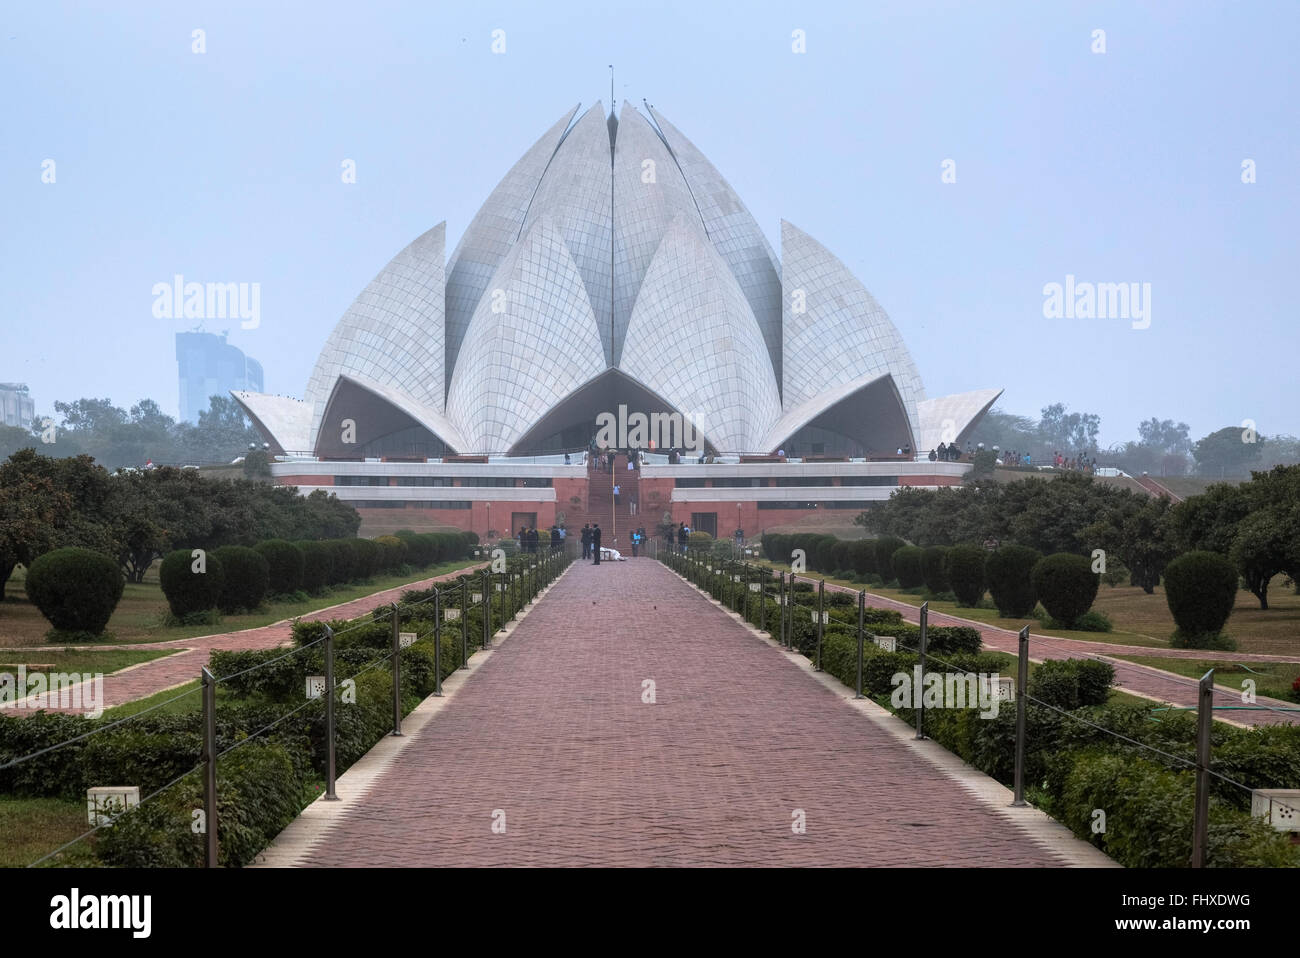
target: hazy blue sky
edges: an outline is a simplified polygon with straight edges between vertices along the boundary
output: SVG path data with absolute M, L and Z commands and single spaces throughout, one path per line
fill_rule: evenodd
M 410 240 L 445 218 L 449 252 L 481 202 L 522 152 L 575 103 L 609 99 L 608 63 L 616 64 L 616 97 L 653 103 L 711 159 L 740 194 L 778 251 L 782 216 L 812 234 L 853 269 L 898 325 L 931 395 L 1003 385 L 1002 410 L 1034 415 L 1050 401 L 1102 414 L 1102 445 L 1129 438 L 1148 416 L 1187 420 L 1195 437 L 1250 417 L 1262 432 L 1300 434 L 1297 313 L 1300 129 L 1297 119 L 1298 3 L 750 3 L 532 0 L 518 3 L 5 3 L 0 11 L 0 282 L 0 381 L 28 381 L 42 414 L 58 399 L 105 395 L 122 406 L 150 396 L 175 415 L 178 391 L 173 335 L 195 322 L 153 318 L 151 286 L 182 273 L 187 280 L 261 283 L 261 327 L 208 321 L 266 367 L 266 391 L 300 396 L 322 343 L 357 293 Z M 1077 281 L 1151 283 L 1151 327 L 1136 331 L 1126 319 L 1044 319 L 1044 284 Z M 342 184 L 339 164 L 356 160 L 358 183 Z M 206 30 L 206 54 L 191 53 L 193 29 Z M 1241 162 L 1255 160 L 1258 182 L 1242 184 Z M 1093 29 L 1105 29 L 1106 53 L 1091 53 Z M 56 183 L 40 182 L 44 159 L 56 160 Z M 941 183 L 941 162 L 955 160 L 957 182 Z M 492 54 L 492 30 L 506 31 L 506 53 Z M 791 52 L 793 30 L 805 30 L 807 53 Z

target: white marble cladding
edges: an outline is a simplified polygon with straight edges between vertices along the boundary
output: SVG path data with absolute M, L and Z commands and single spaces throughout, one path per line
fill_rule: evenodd
M 499 478 L 564 478 L 581 479 L 587 476 L 587 469 L 580 464 L 566 466 L 523 462 L 483 463 L 436 462 L 422 463 L 384 462 L 374 460 L 361 462 L 341 461 L 296 460 L 272 463 L 271 468 L 273 476 L 382 476 L 386 477 Z M 341 486 L 334 488 L 361 489 L 385 487 Z M 443 490 L 456 487 L 429 487 Z M 395 487 L 409 489 L 418 487 Z
M 827 486 L 772 487 L 677 488 L 671 490 L 671 502 L 726 502 L 783 501 L 806 502 L 849 501 L 886 501 L 897 487 L 891 486 L 871 486 L 839 487 Z
M 641 469 L 642 479 L 679 478 L 757 478 L 822 477 L 826 478 L 864 476 L 907 476 L 961 478 L 972 468 L 970 463 L 895 461 L 871 462 L 767 463 L 720 464 L 643 465 Z M 789 491 L 809 488 L 808 487 L 782 487 Z M 852 487 L 857 488 L 882 488 L 891 489 L 896 487 Z
M 309 492 L 322 489 L 336 494 L 339 500 L 346 502 L 362 500 L 433 501 L 491 501 L 552 502 L 556 501 L 555 489 L 548 487 L 492 487 L 470 486 L 444 487 L 396 486 L 319 486 L 299 485 L 300 491 Z

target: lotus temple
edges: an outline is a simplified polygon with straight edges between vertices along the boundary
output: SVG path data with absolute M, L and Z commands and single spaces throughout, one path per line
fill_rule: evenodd
M 600 522 L 607 534 L 638 525 L 650 530 L 665 517 L 724 537 L 741 527 L 749 536 L 827 508 L 860 511 L 902 486 L 958 484 L 971 463 L 928 460 L 928 451 L 945 442 L 961 446 L 1001 392 L 997 388 L 929 399 L 901 335 L 869 292 L 830 251 L 791 223 L 781 221 L 779 258 L 737 194 L 704 155 L 657 110 L 624 104 L 617 116 L 599 104 L 565 114 L 506 172 L 447 257 L 444 222 L 415 239 L 384 267 L 343 314 L 319 355 L 301 399 L 247 392 L 233 393 L 272 448 L 275 480 L 307 492 L 322 487 L 355 505 L 363 517 L 363 533 L 451 527 L 504 535 L 524 524 Z M 592 441 L 617 447 L 613 471 L 589 460 Z M 685 423 L 686 442 L 638 427 Z

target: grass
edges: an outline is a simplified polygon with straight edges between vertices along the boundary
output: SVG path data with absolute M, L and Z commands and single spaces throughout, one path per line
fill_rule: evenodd
M 1215 669 L 1215 682 L 1217 686 L 1239 695 L 1243 691 L 1242 682 L 1251 678 L 1256 684 L 1256 694 L 1284 700 L 1289 700 L 1292 684 L 1300 674 L 1300 663 L 1266 663 L 1254 662 L 1239 664 L 1230 662 L 1158 657 L 1120 655 L 1114 657 L 1133 663 L 1152 667 L 1198 680 L 1210 669 Z
M 197 679 L 182 686 L 170 689 L 105 710 L 102 718 L 109 721 L 128 717 L 164 703 L 172 702 L 158 710 L 160 714 L 179 714 L 201 709 L 202 698 L 201 694 L 196 694 L 202 685 Z M 218 685 L 218 694 L 222 691 Z
M 84 833 L 89 827 L 85 803 L 55 798 L 16 798 L 0 795 L 0 834 L 6 837 L 0 844 L 0 867 L 24 867 L 45 854 Z
M 172 626 L 166 625 L 167 605 L 158 582 L 157 563 L 147 572 L 143 583 L 128 583 L 107 628 L 109 635 L 95 644 L 140 644 L 198 637 L 260 627 L 370 595 L 376 592 L 402 586 L 467 567 L 479 561 L 469 559 L 445 563 L 408 575 L 377 576 L 365 583 L 337 587 L 326 595 L 299 602 L 271 602 L 255 613 L 225 616 L 215 625 Z M 49 624 L 25 595 L 25 570 L 18 568 L 5 586 L 4 602 L 0 604 L 0 658 L 6 647 L 44 645 Z M 42 652 L 37 661 L 46 661 Z
M 13 673 L 17 665 L 26 665 L 31 672 L 33 665 L 49 666 L 49 671 L 102 673 L 106 675 L 127 667 L 171 654 L 175 650 L 122 650 L 114 649 L 98 650 L 75 647 L 68 647 L 61 650 L 38 651 L 0 650 L 0 673 Z

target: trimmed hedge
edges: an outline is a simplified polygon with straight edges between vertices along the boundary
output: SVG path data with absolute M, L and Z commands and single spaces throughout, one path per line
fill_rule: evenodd
M 55 629 L 67 632 L 79 632 L 94 636 L 102 634 L 123 594 L 124 580 L 117 563 L 103 554 L 85 548 L 67 547 L 45 553 L 32 562 L 27 572 L 25 588 L 28 597 Z
M 268 590 L 269 567 L 266 559 L 254 549 L 240 546 L 224 546 L 211 553 L 221 563 L 225 576 L 219 606 L 221 612 L 229 614 L 256 610 L 265 598 Z
M 875 541 L 876 572 L 885 583 L 897 577 L 893 565 L 893 556 L 896 551 L 906 546 L 906 542 L 898 537 L 890 536 L 884 536 Z
M 291 542 L 281 539 L 271 539 L 257 543 L 252 548 L 266 560 L 268 567 L 268 593 L 279 595 L 288 595 L 303 589 L 304 567 L 304 559 L 302 550 Z
M 942 593 L 950 591 L 950 585 L 947 573 L 947 557 L 950 550 L 945 546 L 932 546 L 925 549 L 922 563 L 925 586 L 933 593 Z
M 861 579 L 876 572 L 875 549 L 875 541 L 870 539 L 862 539 L 850 542 L 848 552 L 848 560 L 854 573 Z
M 1081 707 L 1105 704 L 1114 680 L 1114 667 L 1108 663 L 1092 659 L 1069 659 L 1065 660 L 1047 660 L 1038 665 L 1030 675 L 1027 693 L 1045 704 L 1069 711 Z
M 948 554 L 946 568 L 951 590 L 954 594 L 960 606 L 975 607 L 983 597 L 986 588 L 985 567 L 987 552 L 982 547 L 974 545 L 959 545 L 951 548 Z
M 1040 559 L 1034 566 L 1031 575 L 1032 585 L 1044 607 L 1054 620 L 1068 628 L 1090 608 L 1098 592 L 1100 581 L 1099 576 L 1092 571 L 1090 558 L 1072 553 L 1057 553 Z
M 915 589 L 924 585 L 924 550 L 915 546 L 903 546 L 893 552 L 891 561 L 894 575 L 902 589 Z
M 214 552 L 203 555 L 203 572 L 194 571 L 195 560 L 191 550 L 182 549 L 169 553 L 162 561 L 159 571 L 160 584 L 172 615 L 179 619 L 189 615 L 215 609 L 219 606 L 225 583 L 224 568 Z
M 1187 637 L 1215 635 L 1221 631 L 1234 608 L 1238 586 L 1238 573 L 1232 562 L 1222 555 L 1206 551 L 1192 551 L 1179 556 L 1166 566 L 1163 574 L 1167 603 L 1180 633 Z
M 303 557 L 302 589 L 310 593 L 319 593 L 333 581 L 333 550 L 323 541 L 302 541 L 296 543 Z
M 1032 579 L 1033 568 L 1043 556 L 1038 550 L 1018 545 L 1007 545 L 999 548 L 988 554 L 985 565 L 985 573 L 991 597 L 1001 615 L 1010 618 L 1023 618 L 1029 616 L 1036 606 L 1038 598 Z

